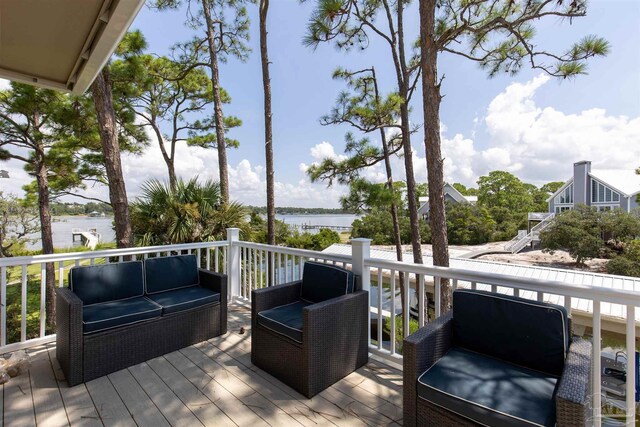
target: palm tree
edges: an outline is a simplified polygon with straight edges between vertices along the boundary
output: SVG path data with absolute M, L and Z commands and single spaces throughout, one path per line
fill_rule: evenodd
M 187 182 L 179 178 L 174 189 L 167 183 L 156 180 L 151 180 L 145 183 L 142 188 L 143 193 L 131 206 L 131 216 L 134 238 L 137 245 L 159 245 L 224 240 L 227 227 L 238 227 L 245 236 L 250 234 L 247 209 L 237 202 L 222 203 L 220 187 L 219 183 L 211 180 L 199 183 L 196 176 Z

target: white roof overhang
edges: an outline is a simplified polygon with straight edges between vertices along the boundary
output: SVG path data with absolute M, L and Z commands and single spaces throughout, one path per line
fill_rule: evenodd
M 53 1 L 31 0 L 0 0 L 0 78 L 31 84 L 42 87 L 80 94 L 86 91 L 108 60 L 143 5 L 145 0 L 59 0 Z

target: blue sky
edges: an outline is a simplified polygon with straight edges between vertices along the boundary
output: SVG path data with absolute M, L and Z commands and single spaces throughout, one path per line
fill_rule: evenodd
M 445 76 L 441 116 L 446 179 L 474 185 L 479 175 L 495 169 L 510 170 L 524 180 L 536 184 L 569 178 L 572 162 L 584 159 L 594 161 L 594 168 L 631 168 L 640 165 L 640 0 L 592 0 L 586 17 L 574 20 L 572 24 L 552 18 L 537 23 L 537 45 L 561 53 L 574 41 L 588 34 L 603 36 L 611 43 L 611 53 L 607 58 L 589 61 L 589 75 L 566 81 L 551 80 L 541 76 L 539 71 L 524 69 L 516 76 L 499 76 L 491 79 L 473 62 L 449 55 L 440 55 L 439 72 Z M 325 156 L 341 156 L 347 126 L 321 126 L 318 118 L 329 111 L 343 85 L 330 77 L 336 66 L 353 69 L 375 65 L 385 93 L 395 90 L 395 80 L 387 46 L 375 38 L 367 50 L 344 53 L 329 45 L 321 45 L 314 51 L 301 43 L 314 2 L 300 3 L 294 0 L 272 0 L 268 25 L 273 97 L 274 144 L 277 187 L 276 204 L 281 205 L 335 207 L 344 188 L 325 189 L 324 184 L 309 184 L 303 168 Z M 223 112 L 243 119 L 243 126 L 232 130 L 230 136 L 240 141 L 240 149 L 229 151 L 231 198 L 250 204 L 264 204 L 264 166 L 262 96 L 257 7 L 249 4 L 252 53 L 246 63 L 231 59 L 221 67 L 221 82 L 233 99 Z M 190 39 L 193 30 L 185 26 L 185 10 L 160 12 L 143 7 L 132 27 L 141 30 L 147 39 L 150 53 L 166 54 L 173 43 Z M 135 197 L 141 182 L 150 177 L 166 178 L 157 147 L 152 145 L 141 159 L 124 158 L 129 194 Z M 183 147 L 178 154 L 177 170 L 183 176 L 217 176 L 217 158 L 215 152 Z M 422 133 L 418 132 L 412 138 L 418 182 L 426 178 Z M 413 1 L 406 15 L 407 40 L 413 41 L 419 32 L 417 1 Z M 417 90 L 412 107 L 412 124 L 422 124 L 421 95 Z M 381 178 L 382 169 L 374 168 L 364 174 L 373 180 Z M 401 159 L 394 161 L 394 172 L 402 179 Z M 93 188 L 88 193 L 104 194 L 105 189 Z

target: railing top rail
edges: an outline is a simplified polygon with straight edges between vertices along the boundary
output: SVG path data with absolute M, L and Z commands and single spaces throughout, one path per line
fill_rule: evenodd
M 488 273 L 449 267 L 429 266 L 417 264 L 413 264 L 374 258 L 369 258 L 365 260 L 365 265 L 369 267 L 391 269 L 404 272 L 421 274 L 432 276 L 506 287 L 540 292 L 611 303 L 615 304 L 640 306 L 640 293 L 625 290 L 580 284 L 571 284 L 559 281 L 551 281 L 534 278 L 525 278 L 497 273 Z
M 69 261 L 86 259 L 134 255 L 149 253 L 186 250 L 195 249 L 203 249 L 217 247 L 228 246 L 228 241 L 215 241 L 211 242 L 206 242 L 183 244 L 154 246 L 111 249 L 96 251 L 91 251 L 49 254 L 45 255 L 24 256 L 7 258 L 0 258 L 0 267 L 6 267 L 35 264 L 64 261 Z
M 289 255 L 300 256 L 300 257 L 324 259 L 332 261 L 352 263 L 352 257 L 349 255 L 332 254 L 310 250 L 292 248 L 281 246 L 274 246 L 266 244 L 243 241 L 239 241 L 238 244 L 243 247 L 282 253 Z

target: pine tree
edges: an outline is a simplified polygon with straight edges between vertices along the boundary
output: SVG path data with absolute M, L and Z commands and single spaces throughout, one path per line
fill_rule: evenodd
M 604 39 L 594 36 L 587 36 L 575 44 L 564 53 L 558 54 L 539 49 L 534 43 L 535 30 L 534 23 L 541 18 L 570 20 L 586 15 L 586 0 L 561 1 L 538 0 L 419 0 L 420 24 L 420 64 L 422 79 L 424 122 L 424 140 L 426 151 L 429 188 L 430 221 L 432 236 L 434 265 L 449 266 L 449 261 L 444 192 L 443 160 L 441 151 L 439 110 L 442 98 L 441 89 L 443 77 L 438 74 L 437 65 L 439 54 L 450 53 L 478 63 L 491 77 L 503 72 L 514 76 L 524 65 L 540 70 L 554 77 L 565 78 L 573 77 L 586 72 L 586 60 L 592 57 L 606 55 L 610 47 Z M 449 309 L 451 289 L 447 280 L 442 282 L 441 308 L 445 311 Z

